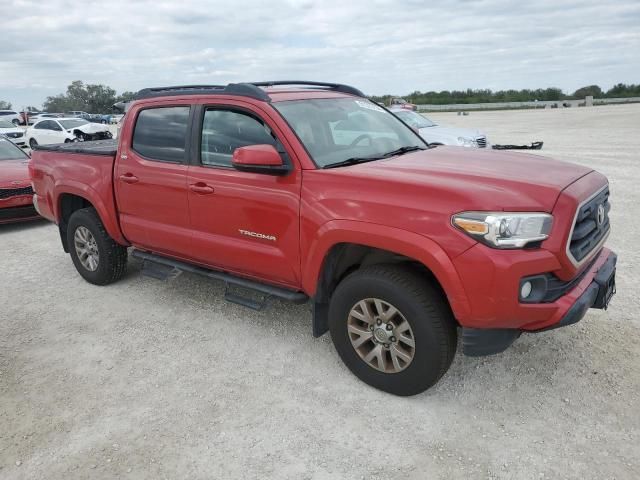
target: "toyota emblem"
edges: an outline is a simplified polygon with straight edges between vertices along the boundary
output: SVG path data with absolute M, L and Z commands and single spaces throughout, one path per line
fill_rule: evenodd
M 597 224 L 599 228 L 604 222 L 605 220 L 605 208 L 603 204 L 599 204 L 597 210 Z

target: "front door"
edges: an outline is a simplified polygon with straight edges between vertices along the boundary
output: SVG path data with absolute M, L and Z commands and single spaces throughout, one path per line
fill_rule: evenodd
M 295 161 L 291 173 L 283 176 L 236 171 L 232 166 L 232 154 L 237 147 L 258 144 L 271 144 L 281 151 L 285 162 L 293 162 L 277 135 L 272 122 L 239 103 L 235 106 L 219 106 L 201 107 L 196 124 L 200 132 L 198 151 L 194 152 L 187 179 L 190 217 L 192 230 L 194 259 L 209 266 L 293 287 L 299 286 L 299 210 L 301 179 L 301 172 Z
M 114 175 L 114 180 L 121 228 L 125 236 L 134 246 L 177 257 L 188 258 L 191 250 L 187 189 L 188 128 L 190 113 L 190 106 L 160 106 L 130 111 L 129 115 L 135 118 L 135 127 L 123 130 Z

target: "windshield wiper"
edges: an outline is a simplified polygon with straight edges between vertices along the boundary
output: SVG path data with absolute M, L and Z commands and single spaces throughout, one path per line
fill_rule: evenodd
M 387 157 L 383 156 L 376 156 L 374 157 L 352 157 L 345 160 L 326 165 L 322 168 L 326 169 L 339 167 L 353 165 L 382 159 Z
M 389 152 L 385 153 L 381 155 L 369 157 L 352 157 L 345 160 L 327 165 L 323 167 L 324 169 L 333 168 L 358 164 L 388 158 L 394 156 L 400 155 L 418 150 L 423 150 L 426 148 L 419 146 L 405 146 Z
M 389 152 L 385 153 L 382 157 L 382 158 L 386 158 L 394 156 L 400 155 L 418 150 L 423 150 L 426 148 L 419 146 L 405 146 Z

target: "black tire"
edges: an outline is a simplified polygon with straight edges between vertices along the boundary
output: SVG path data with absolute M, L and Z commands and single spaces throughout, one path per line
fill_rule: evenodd
M 107 233 L 97 213 L 94 208 L 85 208 L 75 211 L 70 217 L 67 228 L 67 243 L 72 260 L 77 270 L 84 279 L 95 285 L 106 285 L 117 281 L 126 273 L 128 256 L 127 249 L 114 241 Z M 95 240 L 99 258 L 97 268 L 93 271 L 84 266 L 78 255 L 74 239 L 78 227 L 84 227 L 89 230 Z
M 17 127 L 18 126 L 20 125 L 20 121 L 17 119 L 13 119 L 12 121 L 13 125 Z
M 358 270 L 346 277 L 337 287 L 331 299 L 329 311 L 329 320 L 331 336 L 336 349 L 345 364 L 359 379 L 376 388 L 396 395 L 407 396 L 418 394 L 433 386 L 448 370 L 455 355 L 457 344 L 457 327 L 444 294 L 422 275 L 410 267 L 398 265 L 373 265 Z M 394 373 L 386 373 L 378 370 L 368 364 L 359 356 L 351 342 L 347 328 L 347 319 L 352 308 L 360 301 L 368 298 L 378 298 L 396 307 L 410 324 L 415 342 L 415 351 L 413 359 L 404 369 Z
M 33 138 L 32 137 L 29 141 L 29 145 L 31 149 L 33 149 L 38 145 L 37 141 Z

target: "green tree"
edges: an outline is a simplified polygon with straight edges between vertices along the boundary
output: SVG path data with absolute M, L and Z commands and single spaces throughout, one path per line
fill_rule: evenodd
M 4 101 L 0 100 L 0 110 L 8 110 L 12 109 L 12 104 L 9 102 Z
M 101 113 L 110 112 L 114 103 L 124 96 L 131 97 L 136 94 L 129 92 L 124 92 L 121 96 L 116 96 L 116 91 L 112 88 L 105 85 L 97 84 L 84 84 L 82 81 L 78 80 L 72 82 L 67 88 L 66 93 L 48 97 L 43 106 L 46 111 L 53 112 L 65 112 L 74 110 L 85 111 L 89 113 Z
M 614 98 L 617 97 L 625 97 L 640 96 L 640 84 L 633 84 L 627 85 L 623 83 L 618 83 L 613 87 L 606 92 L 605 96 Z
M 580 88 L 573 93 L 573 97 L 577 99 L 581 99 L 587 96 L 592 96 L 595 98 L 599 98 L 603 96 L 602 89 L 597 85 L 591 85 Z

